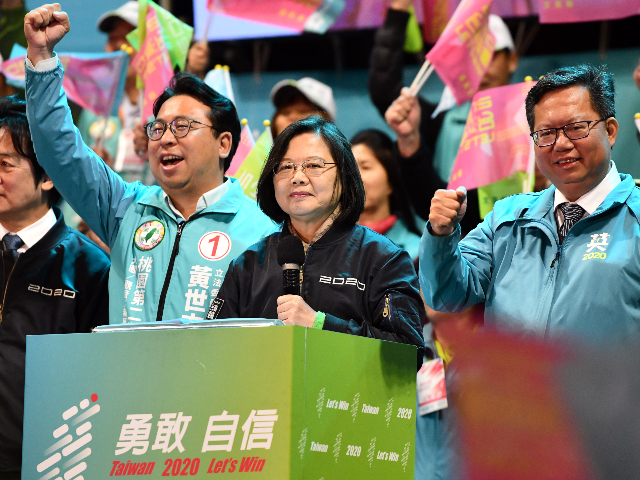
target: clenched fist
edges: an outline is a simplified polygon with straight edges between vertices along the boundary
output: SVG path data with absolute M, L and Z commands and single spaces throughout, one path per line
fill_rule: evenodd
M 420 133 L 419 129 L 421 121 L 421 109 L 417 98 L 411 94 L 408 88 L 404 87 L 401 91 L 400 95 L 389 107 L 385 113 L 385 119 L 389 126 L 393 129 L 397 136 L 397 142 L 398 148 L 402 156 L 406 158 L 411 157 L 418 149 L 420 145 Z
M 315 320 L 316 312 L 305 302 L 301 296 L 295 295 L 284 295 L 277 298 L 277 308 L 278 318 L 288 325 L 297 325 L 309 327 L 313 327 Z
M 67 13 L 61 11 L 61 4 L 55 3 L 53 4 L 46 4 L 38 8 L 31 10 L 25 17 L 24 26 L 24 30 L 28 45 L 27 52 L 27 56 L 34 66 L 40 61 L 52 58 L 54 46 L 71 30 Z
M 448 236 L 453 232 L 464 216 L 467 208 L 467 190 L 463 187 L 458 187 L 458 190 L 437 190 L 431 202 L 429 218 L 431 233 L 436 236 Z

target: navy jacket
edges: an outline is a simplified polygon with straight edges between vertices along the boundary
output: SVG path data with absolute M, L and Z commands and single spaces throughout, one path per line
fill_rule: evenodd
M 426 316 L 413 264 L 408 254 L 385 237 L 363 226 L 334 225 L 308 250 L 303 270 L 303 280 L 301 284 L 301 296 L 310 307 L 326 314 L 324 329 L 339 332 L 414 345 L 418 347 L 418 365 L 422 364 L 424 345 L 421 323 Z M 289 234 L 285 231 L 271 235 L 249 248 L 231 263 L 218 297 L 224 301 L 219 318 L 277 318 L 277 297 L 284 295 L 282 267 L 277 263 L 277 247 L 280 238 Z
M 0 269 L 1 285 L 5 287 L 3 313 L 0 323 L 0 475 L 21 470 L 23 409 L 24 399 L 26 335 L 86 333 L 96 326 L 108 323 L 108 301 L 107 286 L 110 263 L 108 254 L 82 234 L 69 228 L 65 223 L 61 211 L 54 206 L 57 222 L 40 241 L 19 256 L 6 283 L 4 269 Z M 1 252 L 3 261 L 8 261 L 9 252 Z M 46 399 L 42 399 L 43 408 L 46 408 Z

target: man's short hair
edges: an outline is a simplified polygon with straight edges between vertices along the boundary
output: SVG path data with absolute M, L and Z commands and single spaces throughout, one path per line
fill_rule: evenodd
M 534 108 L 540 101 L 545 94 L 556 90 L 574 86 L 581 86 L 587 89 L 590 95 L 591 106 L 601 119 L 615 117 L 615 106 L 614 99 L 615 89 L 612 75 L 605 70 L 606 66 L 598 67 L 586 64 L 576 66 L 560 68 L 544 75 L 530 90 L 525 101 L 527 120 L 531 131 L 533 132 L 535 122 L 534 113 Z
M 230 132 L 232 136 L 232 144 L 229 154 L 226 159 L 221 158 L 221 165 L 224 160 L 223 171 L 227 171 L 239 144 L 241 132 L 241 126 L 235 106 L 230 100 L 214 90 L 200 79 L 189 73 L 181 72 L 174 76 L 165 90 L 156 100 L 154 104 L 153 112 L 156 117 L 162 105 L 170 98 L 180 95 L 186 95 L 196 99 L 211 109 L 208 117 L 214 129 L 214 137 L 218 138 L 222 132 Z
M 31 138 L 30 130 L 26 114 L 26 102 L 20 99 L 16 94 L 12 96 L 0 97 L 0 129 L 4 129 L 11 137 L 14 148 L 18 154 L 30 160 L 34 168 L 34 178 L 36 186 L 48 179 L 48 177 L 44 170 L 38 163 Z M 51 206 L 57 203 L 60 198 L 60 193 L 54 188 L 46 192 L 48 205 Z
M 357 164 L 351 149 L 351 145 L 336 126 L 324 119 L 313 116 L 291 123 L 275 140 L 264 167 L 257 186 L 257 200 L 264 213 L 277 223 L 283 222 L 289 218 L 276 202 L 274 183 L 274 167 L 280 163 L 286 154 L 292 139 L 306 133 L 312 133 L 323 139 L 330 151 L 338 172 L 334 189 L 338 187 L 336 182 L 340 181 L 342 189 L 339 201 L 341 205 L 341 212 L 335 220 L 335 224 L 355 225 L 364 209 L 365 195 L 364 188 Z

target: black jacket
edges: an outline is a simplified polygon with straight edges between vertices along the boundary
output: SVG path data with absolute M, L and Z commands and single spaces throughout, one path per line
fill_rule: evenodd
M 409 255 L 385 237 L 365 227 L 334 225 L 308 250 L 303 270 L 301 296 L 311 308 L 326 313 L 324 329 L 339 332 L 414 345 L 418 347 L 418 365 L 422 364 L 424 346 L 421 325 L 426 315 L 415 271 Z M 282 267 L 277 263 L 277 248 L 279 239 L 289 234 L 285 231 L 271 235 L 249 248 L 231 263 L 217 298 L 224 301 L 218 318 L 277 318 L 277 297 L 284 295 Z
M 371 56 L 368 83 L 370 98 L 383 117 L 386 111 L 394 100 L 399 97 L 403 85 L 403 68 L 405 33 L 409 15 L 405 12 L 389 9 L 384 24 L 377 30 Z M 431 116 L 437 106 L 418 96 L 421 112 L 421 122 L 420 126 L 421 144 L 420 148 L 412 157 L 403 158 L 396 148 L 394 154 L 401 171 L 403 181 L 416 213 L 425 220 L 428 220 L 431 200 L 437 189 L 446 188 L 447 182 L 440 179 L 432 164 L 432 157 L 443 123 L 446 112 L 441 112 L 432 120 Z M 477 226 L 480 221 L 477 190 L 469 190 L 467 213 L 461 223 L 462 230 L 465 234 Z
M 89 332 L 95 326 L 108 323 L 108 300 L 107 285 L 110 263 L 108 255 L 88 238 L 67 226 L 59 209 L 53 207 L 58 221 L 41 240 L 18 257 L 10 276 L 5 273 L 5 268 L 0 268 L 1 288 L 0 295 L 4 296 L 3 316 L 0 325 L 0 479 L 5 472 L 21 470 L 22 436 L 25 372 L 26 335 L 32 335 Z M 9 252 L 1 252 L 3 265 L 12 262 Z M 46 409 L 46 399 L 42 399 L 42 406 Z

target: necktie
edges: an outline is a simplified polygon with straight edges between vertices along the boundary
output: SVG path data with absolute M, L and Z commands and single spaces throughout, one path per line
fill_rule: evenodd
M 559 205 L 559 207 L 562 212 L 564 217 L 564 221 L 562 225 L 558 230 L 560 244 L 562 244 L 564 239 L 573 225 L 579 221 L 583 217 L 586 212 L 580 205 L 573 203 L 566 202 Z
M 17 250 L 25 244 L 18 235 L 14 235 L 7 233 L 3 238 L 2 243 L 3 241 L 3 249 L 11 252 L 14 261 L 18 258 L 18 254 Z

